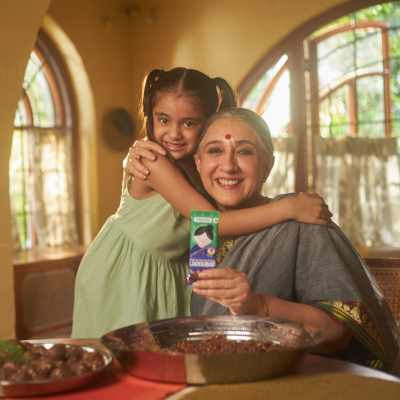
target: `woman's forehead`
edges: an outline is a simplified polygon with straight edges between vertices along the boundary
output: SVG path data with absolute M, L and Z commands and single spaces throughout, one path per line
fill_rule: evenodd
M 256 145 L 258 142 L 257 136 L 252 126 L 250 126 L 247 122 L 231 118 L 224 118 L 216 121 L 210 126 L 204 137 L 203 142 L 205 144 L 212 140 L 223 140 L 227 141 L 231 140 L 236 141 L 243 140 L 247 140 L 252 142 Z

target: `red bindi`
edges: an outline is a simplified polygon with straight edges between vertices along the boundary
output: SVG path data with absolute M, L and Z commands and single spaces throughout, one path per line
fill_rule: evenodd
M 224 137 L 228 140 L 231 139 L 231 135 L 229 134 L 228 134 Z

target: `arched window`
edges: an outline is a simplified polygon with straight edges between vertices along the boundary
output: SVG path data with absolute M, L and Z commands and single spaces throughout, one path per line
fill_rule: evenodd
M 45 35 L 40 32 L 29 60 L 25 74 L 21 97 L 16 112 L 10 162 L 10 193 L 13 217 L 20 244 L 23 249 L 68 244 L 75 244 L 79 242 L 77 226 L 76 193 L 77 186 L 73 166 L 75 143 L 73 134 L 74 122 L 71 100 L 68 91 L 67 78 L 55 51 Z
M 285 186 L 291 191 L 316 191 L 324 197 L 334 214 L 334 218 L 354 244 L 362 247 L 387 243 L 400 243 L 400 175 L 399 171 L 400 117 L 400 3 L 396 2 L 377 5 L 348 13 L 348 8 L 361 3 L 355 1 L 331 11 L 331 23 L 328 13 L 302 27 L 266 56 L 239 88 L 243 106 L 251 109 L 263 116 L 269 125 L 277 144 L 278 168 L 266 193 L 276 194 L 273 189 Z M 282 162 L 288 160 L 293 152 L 296 162 Z

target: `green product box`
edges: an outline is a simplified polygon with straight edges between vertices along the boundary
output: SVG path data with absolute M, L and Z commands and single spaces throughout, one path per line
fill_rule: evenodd
M 191 217 L 190 253 L 189 262 L 189 275 L 187 279 L 187 284 L 192 285 L 198 278 L 198 273 L 207 268 L 215 268 L 216 264 L 216 259 L 218 235 L 218 223 L 220 215 L 220 212 L 214 211 L 199 211 L 191 210 Z

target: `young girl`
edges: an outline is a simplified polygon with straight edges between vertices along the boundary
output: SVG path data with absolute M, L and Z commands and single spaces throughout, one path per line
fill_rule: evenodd
M 145 180 L 128 180 L 128 188 L 124 191 L 118 212 L 109 218 L 88 250 L 79 268 L 76 281 L 72 337 L 98 337 L 117 328 L 146 321 L 190 315 L 190 303 L 191 287 L 186 285 L 190 223 L 190 210 L 215 210 L 214 206 L 201 195 L 205 193 L 195 166 L 193 157 L 200 132 L 209 115 L 220 109 L 236 106 L 236 94 L 226 81 L 220 78 L 212 79 L 197 70 L 176 68 L 166 72 L 156 69 L 149 73 L 144 82 L 141 104 L 141 110 L 148 139 L 161 145 L 167 152 L 165 157 L 159 156 L 152 166 L 151 172 Z M 294 219 L 328 226 L 331 214 L 322 200 L 302 195 L 252 209 L 221 213 L 218 235 L 223 236 L 236 236 L 252 233 L 288 219 Z M 240 185 L 240 180 L 226 182 L 221 175 L 220 185 Z M 150 163 L 143 159 L 145 165 Z

